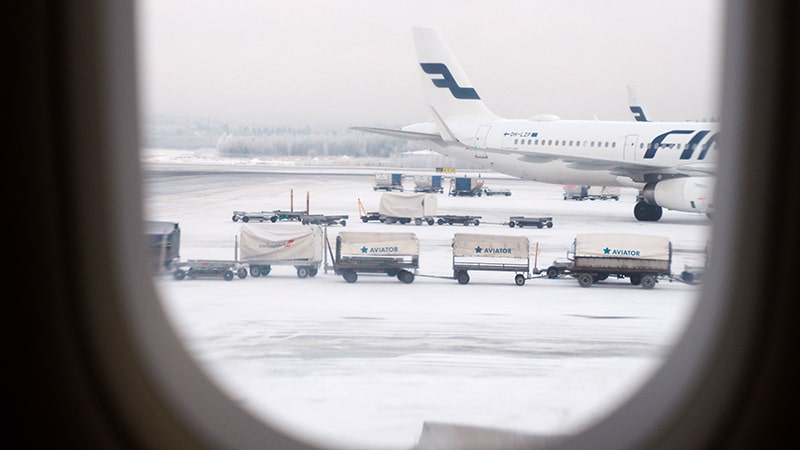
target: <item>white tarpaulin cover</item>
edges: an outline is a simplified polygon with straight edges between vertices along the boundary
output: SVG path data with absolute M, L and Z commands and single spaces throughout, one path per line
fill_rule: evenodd
M 435 194 L 417 193 L 412 194 L 388 193 L 384 193 L 381 197 L 379 208 L 379 214 L 389 217 L 410 218 L 420 218 L 433 216 L 437 214 L 437 198 Z
M 241 226 L 239 236 L 240 260 L 247 261 L 306 260 L 312 262 L 318 262 L 322 260 L 323 244 L 322 232 L 320 226 L 314 225 L 260 223 L 258 224 L 245 224 Z
M 457 233 L 455 233 L 453 240 L 453 257 L 503 258 L 526 259 L 529 257 L 530 244 L 528 237 L 522 236 Z
M 414 233 L 374 232 L 346 232 L 342 231 L 338 235 L 340 242 L 341 255 L 350 256 L 415 256 L 419 255 L 419 243 L 418 239 Z
M 660 236 L 629 234 L 614 234 L 598 233 L 596 234 L 581 234 L 576 236 L 575 243 L 575 256 L 632 258 L 641 259 L 649 259 L 669 261 L 671 254 L 670 242 L 668 238 Z

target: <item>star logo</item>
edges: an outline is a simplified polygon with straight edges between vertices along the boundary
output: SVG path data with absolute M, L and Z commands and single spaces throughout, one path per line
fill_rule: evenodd
M 364 247 L 363 247 L 360 249 L 362 253 L 367 253 L 368 249 L 365 245 Z
M 607 247 L 603 249 L 603 253 L 606 254 L 610 254 L 610 249 Z
M 481 253 L 483 249 L 479 246 L 475 248 L 475 253 L 481 254 L 479 253 Z

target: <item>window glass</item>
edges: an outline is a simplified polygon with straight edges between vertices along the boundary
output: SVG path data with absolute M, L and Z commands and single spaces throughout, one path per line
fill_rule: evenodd
M 196 361 L 225 392 L 253 414 L 324 443 L 338 442 L 368 447 L 413 447 L 426 423 L 444 422 L 543 434 L 568 434 L 599 420 L 643 384 L 668 356 L 696 306 L 711 224 L 706 215 L 663 208 L 663 218 L 645 223 L 634 216 L 638 188 L 610 185 L 639 172 L 606 174 L 606 161 L 584 178 L 570 178 L 593 157 L 611 159 L 615 153 L 585 152 L 580 163 L 537 159 L 542 152 L 566 152 L 567 140 L 533 139 L 513 130 L 531 126 L 539 135 L 598 135 L 619 137 L 626 158 L 639 164 L 655 138 L 642 131 L 635 141 L 603 129 L 603 120 L 587 121 L 592 115 L 637 124 L 626 111 L 618 114 L 628 76 L 638 79 L 642 96 L 672 121 L 715 113 L 720 39 L 716 25 L 723 2 L 678 0 L 679 6 L 631 2 L 621 10 L 602 4 L 556 4 L 544 10 L 534 2 L 510 1 L 507 5 L 433 0 L 420 10 L 401 2 L 326 1 L 264 2 L 211 0 L 190 6 L 176 0 L 146 0 L 137 3 L 145 218 L 153 228 L 153 279 L 168 318 Z M 595 272 L 587 287 L 563 269 L 577 235 L 599 232 L 629 237 L 644 232 L 666 238 L 673 244 L 672 274 L 689 273 L 695 281 L 672 283 L 662 276 L 651 290 L 642 288 L 642 278 Z M 418 253 L 411 282 L 394 265 L 359 274 L 353 283 L 334 265 L 338 237 L 361 232 L 416 236 Z M 436 110 L 451 130 L 469 148 L 461 159 L 427 141 L 397 138 L 407 131 L 435 134 L 440 127 L 429 115 L 424 89 L 475 106 L 475 94 L 494 114 L 516 122 L 503 137 L 505 123 L 486 121 L 488 139 L 444 109 Z M 454 260 L 453 240 L 458 233 L 526 237 L 536 261 L 520 258 L 514 271 L 478 270 L 485 260 Z M 445 66 L 421 68 L 411 30 L 421 22 L 437 28 L 464 72 Z M 549 64 L 528 60 L 516 71 L 488 71 L 518 57 L 521 42 L 538 42 Z M 529 232 L 536 222 L 510 224 L 527 203 L 553 217 L 546 234 Z M 572 71 L 575 57 L 592 67 L 606 67 L 607 48 L 619 49 L 618 70 L 601 73 Z M 666 41 L 651 17 L 693 30 Z M 463 247 L 491 257 L 511 250 L 493 241 Z M 262 240 L 255 249 L 293 248 L 291 255 L 258 254 L 248 238 L 256 230 Z M 401 246 L 367 242 L 356 248 L 367 254 Z M 551 147 L 523 153 L 507 147 L 511 141 Z M 566 16 L 585 39 L 563 39 Z M 537 17 L 540 27 L 508 27 L 520 17 Z M 559 113 L 560 121 L 523 119 L 544 112 Z M 483 194 L 506 188 L 513 193 L 509 200 Z M 394 130 L 389 135 L 356 131 L 352 127 Z M 608 147 L 608 141 L 586 141 L 583 148 Z M 618 46 L 633 36 L 642 41 L 636 46 Z M 714 161 L 718 150 L 713 142 L 705 158 Z M 608 250 L 631 251 L 629 241 Z M 414 196 L 425 203 L 396 204 Z M 600 202 L 568 202 L 588 197 Z M 556 276 L 546 276 L 552 262 Z

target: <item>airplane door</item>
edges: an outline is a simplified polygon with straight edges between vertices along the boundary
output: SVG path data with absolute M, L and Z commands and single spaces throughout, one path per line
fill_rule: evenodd
M 486 146 L 486 140 L 491 126 L 480 126 L 475 136 L 474 141 L 474 149 L 476 158 L 487 158 L 488 156 L 484 150 L 483 150 Z
M 628 161 L 636 161 L 636 147 L 638 139 L 638 135 L 627 135 L 625 141 L 625 145 L 624 149 L 623 160 Z

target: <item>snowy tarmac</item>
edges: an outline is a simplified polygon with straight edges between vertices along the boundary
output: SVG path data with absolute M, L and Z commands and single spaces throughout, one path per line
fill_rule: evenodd
M 626 280 L 609 279 L 584 289 L 572 278 L 549 279 L 533 274 L 523 286 L 515 286 L 512 272 L 470 272 L 471 282 L 462 286 L 452 279 L 451 239 L 454 233 L 510 234 L 528 236 L 532 245 L 531 265 L 543 270 L 555 260 L 563 260 L 576 234 L 590 232 L 653 234 L 670 237 L 674 250 L 672 270 L 677 276 L 685 265 L 702 266 L 711 223 L 705 216 L 666 211 L 660 222 L 642 223 L 633 219 L 634 191 L 624 190 L 620 201 L 564 201 L 562 187 L 480 173 L 487 187 L 511 190 L 512 196 L 453 197 L 438 193 L 439 214 L 481 215 L 481 225 L 392 225 L 359 221 L 358 198 L 370 212 L 378 209 L 381 192 L 372 190 L 374 173 L 383 169 L 334 170 L 248 166 L 177 164 L 159 161 L 144 164 L 145 219 L 178 222 L 181 229 L 181 259 L 233 259 L 235 238 L 241 225 L 231 220 L 233 210 L 305 210 L 307 199 L 311 213 L 350 216 L 346 226 L 331 226 L 326 230 L 331 240 L 340 231 L 403 231 L 416 233 L 420 241 L 420 269 L 415 281 L 408 285 L 388 276 L 363 274 L 352 285 L 330 271 L 300 280 L 291 266 L 276 266 L 266 278 L 175 280 L 169 276 L 155 277 L 166 313 L 199 363 L 220 386 L 247 409 L 315 443 L 366 448 L 406 449 L 416 444 L 425 421 L 492 427 L 541 434 L 567 434 L 589 425 L 634 392 L 659 365 L 691 317 L 700 288 L 677 281 L 661 280 L 652 291 L 633 286 Z M 554 228 L 511 228 L 502 224 L 515 216 L 553 216 Z M 404 183 L 408 192 L 415 187 L 409 176 Z M 409 175 L 423 171 L 404 170 Z

